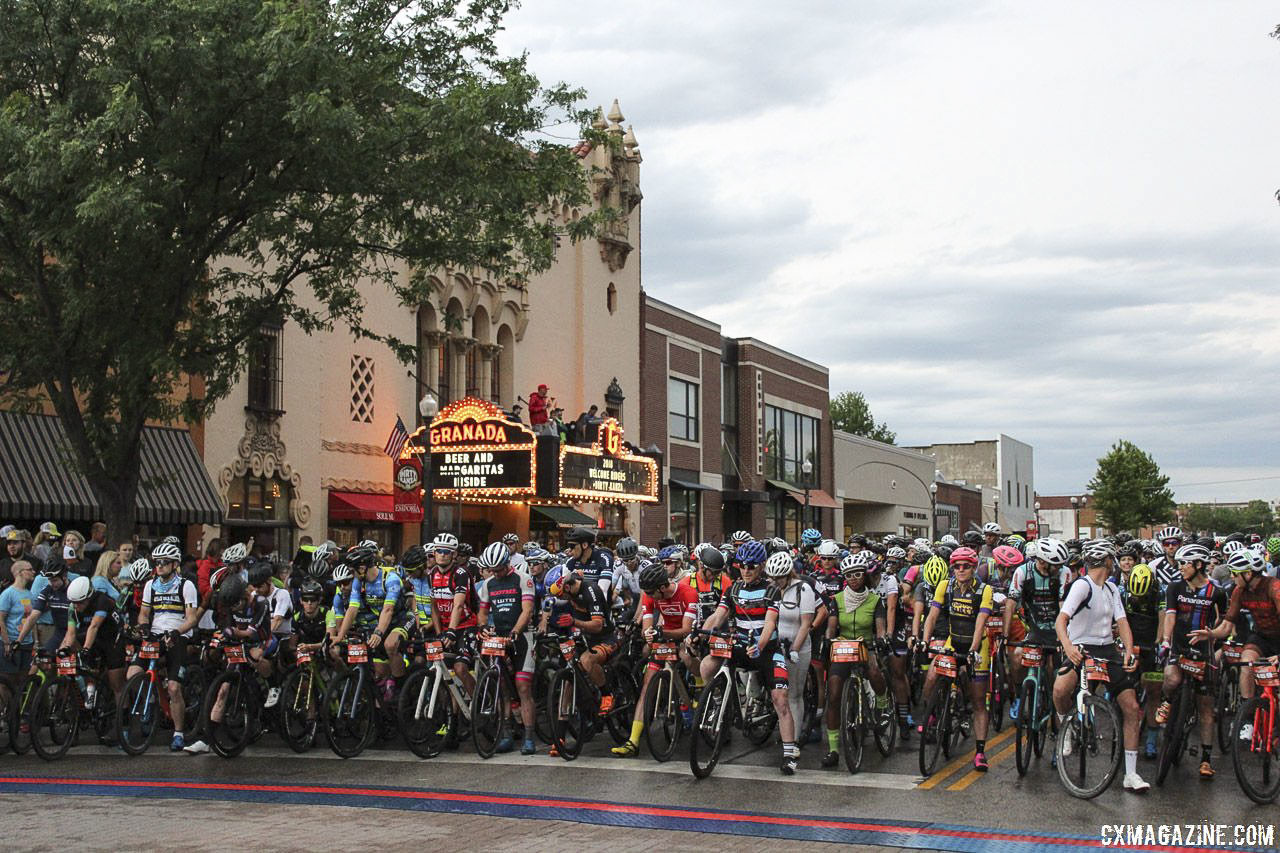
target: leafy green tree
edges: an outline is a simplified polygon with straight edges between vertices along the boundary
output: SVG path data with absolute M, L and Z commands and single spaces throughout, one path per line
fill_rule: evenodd
M 1229 507 L 1210 504 L 1190 504 L 1186 506 L 1184 519 L 1187 527 L 1192 530 L 1221 535 L 1239 532 L 1267 535 L 1276 529 L 1276 518 L 1269 504 L 1262 500 L 1252 500 L 1244 507 Z
M 1092 495 L 1091 502 L 1103 522 L 1113 531 L 1133 531 L 1145 524 L 1162 522 L 1171 518 L 1175 505 L 1172 492 L 1168 488 L 1169 477 L 1163 475 L 1152 456 L 1126 440 L 1119 440 L 1098 462 L 1097 470 L 1088 487 Z
M 870 411 L 868 404 L 862 392 L 849 392 L 845 391 L 833 397 L 830 402 L 830 411 L 833 425 L 836 429 L 889 444 L 896 444 L 896 433 L 888 428 L 883 422 L 876 422 Z
M 388 288 L 408 306 L 429 298 L 426 272 L 443 267 L 477 269 L 510 281 L 550 266 L 558 237 L 580 238 L 598 228 L 603 212 L 560 227 L 550 209 L 590 202 L 587 177 L 572 150 L 547 138 L 553 128 L 599 141 L 574 89 L 541 86 L 520 58 L 502 57 L 493 43 L 510 0 L 390 3 L 362 0 L 293 3 L 270 0 L 0 0 L 0 338 L 0 390 L 9 406 L 51 401 L 111 530 L 133 530 L 141 431 L 146 420 L 198 420 L 226 393 L 246 364 L 249 340 L 265 322 L 290 322 L 307 332 L 341 326 L 388 344 L 407 361 L 414 347 L 362 325 L 363 307 L 370 288 Z

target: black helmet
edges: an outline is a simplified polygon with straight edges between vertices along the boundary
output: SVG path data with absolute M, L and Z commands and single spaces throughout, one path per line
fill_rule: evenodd
M 223 581 L 218 591 L 219 600 L 225 606 L 231 607 L 240 604 L 244 598 L 247 588 L 246 582 L 237 575 L 233 575 Z
M 259 562 L 252 565 L 248 570 L 248 584 L 255 586 L 271 581 L 272 573 L 270 564 L 265 562 Z
M 570 543 L 577 543 L 594 544 L 596 538 L 596 534 L 592 529 L 583 526 L 579 526 L 572 529 L 566 537 L 566 541 Z
M 651 563 L 640 572 L 639 583 L 642 591 L 651 594 L 655 592 L 668 582 L 669 578 L 666 570 L 661 564 Z
M 425 550 L 421 545 L 415 544 L 406 550 L 401 559 L 401 565 L 405 568 L 411 570 L 415 570 L 420 568 L 426 564 L 427 560 L 427 554 Z
M 1216 547 L 1216 542 L 1213 537 L 1209 537 L 1201 537 L 1196 540 L 1196 543 L 1210 550 Z
M 624 537 L 617 542 L 616 547 L 616 553 L 618 558 L 624 560 L 629 560 L 635 558 L 638 553 L 638 546 L 636 542 L 629 537 Z
M 470 559 L 474 554 L 473 546 L 468 543 L 460 543 L 458 546 L 458 555 L 460 559 L 465 561 Z
M 978 531 L 971 530 L 965 532 L 961 538 L 963 543 L 975 547 L 981 547 L 984 543 L 983 535 Z
M 352 547 L 348 550 L 344 560 L 348 564 L 357 567 L 367 567 L 373 564 L 378 555 L 376 546 L 363 542 Z
M 316 581 L 311 579 L 306 579 L 301 585 L 299 591 L 299 596 L 300 600 L 304 600 L 308 598 L 312 598 L 319 600 L 323 597 L 324 587 Z
M 708 569 L 713 572 L 718 572 L 723 570 L 725 565 L 725 556 L 720 550 L 713 548 L 704 548 L 699 554 L 699 562 Z
M 867 544 L 867 538 L 861 534 L 855 534 L 849 538 L 848 545 L 857 545 L 864 548 Z

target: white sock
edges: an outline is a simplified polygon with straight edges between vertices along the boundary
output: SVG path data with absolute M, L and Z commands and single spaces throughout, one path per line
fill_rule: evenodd
M 1136 774 L 1137 762 L 1137 750 L 1131 750 L 1125 749 L 1124 754 L 1126 775 L 1132 775 Z

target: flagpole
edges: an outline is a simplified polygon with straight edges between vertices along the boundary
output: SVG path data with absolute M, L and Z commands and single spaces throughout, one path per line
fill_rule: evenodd
M 440 402 L 438 392 L 420 378 L 411 368 L 407 373 L 414 379 L 420 389 L 427 391 L 418 402 L 419 413 L 425 422 L 424 439 L 424 448 L 422 456 L 423 498 L 423 518 L 420 528 L 420 544 L 425 547 L 430 540 L 433 523 L 433 496 L 430 423 L 437 413 Z

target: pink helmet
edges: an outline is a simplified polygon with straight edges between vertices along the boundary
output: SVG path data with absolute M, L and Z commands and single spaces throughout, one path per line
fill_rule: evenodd
M 1013 568 L 1023 563 L 1024 559 L 1023 555 L 1017 548 L 1006 545 L 996 546 L 992 553 L 992 556 L 997 565 L 1006 568 Z
M 950 557 L 950 564 L 954 566 L 961 563 L 967 563 L 971 565 L 976 565 L 977 561 L 977 554 L 973 549 L 966 547 L 960 547 L 953 551 Z

